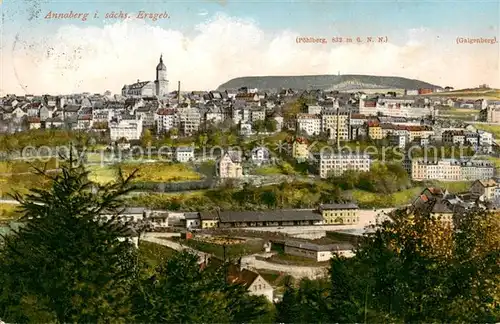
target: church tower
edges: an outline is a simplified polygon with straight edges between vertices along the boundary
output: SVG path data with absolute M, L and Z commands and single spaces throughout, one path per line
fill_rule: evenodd
M 156 68 L 156 69 L 155 92 L 158 97 L 162 97 L 167 95 L 168 93 L 168 88 L 167 71 L 166 67 L 163 62 L 162 55 L 160 57 L 159 63 Z

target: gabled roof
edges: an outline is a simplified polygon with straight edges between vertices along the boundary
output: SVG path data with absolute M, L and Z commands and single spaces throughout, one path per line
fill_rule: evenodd
M 486 180 L 477 180 L 482 186 L 486 188 L 487 187 L 495 187 L 499 184 L 493 179 L 490 179 Z
M 235 265 L 230 265 L 228 269 L 228 277 L 227 279 L 229 283 L 240 284 L 244 286 L 244 287 L 248 289 L 259 276 L 259 274 L 250 270 L 246 269 L 241 270 Z

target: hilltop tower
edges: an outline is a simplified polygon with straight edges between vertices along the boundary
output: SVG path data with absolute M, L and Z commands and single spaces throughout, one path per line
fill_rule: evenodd
M 156 72 L 155 89 L 156 96 L 161 97 L 166 96 L 168 93 L 168 89 L 167 70 L 165 65 L 163 62 L 162 56 L 161 54 L 159 62 L 156 68 Z

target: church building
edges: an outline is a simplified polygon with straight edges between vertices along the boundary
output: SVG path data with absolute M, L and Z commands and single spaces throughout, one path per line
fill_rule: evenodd
M 167 70 L 161 55 L 159 62 L 156 68 L 156 81 L 141 81 L 137 80 L 137 82 L 133 84 L 128 85 L 124 85 L 122 89 L 122 96 L 129 97 L 153 97 L 151 96 L 163 97 L 168 94 L 168 89 Z

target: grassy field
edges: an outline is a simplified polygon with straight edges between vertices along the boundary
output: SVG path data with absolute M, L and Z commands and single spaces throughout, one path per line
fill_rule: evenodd
M 499 157 L 487 156 L 488 157 L 484 157 L 489 161 L 490 161 L 494 163 L 496 168 L 500 168 L 500 159 Z
M 480 124 L 474 124 L 473 126 L 477 129 L 492 133 L 495 139 L 496 138 L 500 138 L 500 125 L 496 125 Z
M 156 182 L 168 182 L 191 181 L 199 180 L 203 177 L 189 167 L 183 164 L 159 163 L 147 163 L 145 164 L 122 164 L 121 167 L 125 176 L 131 174 L 136 168 L 139 169 L 135 181 Z
M 31 174 L 15 174 L 7 176 L 0 176 L 0 197 L 6 197 L 8 193 L 12 194 L 15 190 L 16 191 L 22 194 L 28 193 L 30 189 L 35 188 L 47 188 L 50 183 L 50 179 L 46 177 L 36 174 Z
M 154 243 L 145 241 L 141 241 L 139 245 L 139 252 L 141 256 L 148 264 L 151 268 L 155 268 L 158 265 L 162 263 L 167 259 L 173 255 L 176 251 L 167 247 Z
M 283 174 L 283 170 L 277 166 L 262 166 L 264 167 L 260 167 L 255 170 L 255 174 L 260 175 L 279 175 Z
M 446 189 L 451 192 L 455 193 L 464 192 L 469 190 L 471 185 L 472 185 L 472 182 L 468 181 L 444 182 L 437 181 L 432 183 L 433 186 L 442 188 Z
M 58 163 L 56 158 L 50 158 L 45 159 L 37 160 L 39 159 L 29 160 L 18 160 L 0 161 L 0 174 L 15 173 L 25 173 L 34 171 L 33 167 L 51 169 L 55 169 L 59 167 Z
M 424 189 L 420 187 L 415 187 L 391 194 L 373 193 L 357 189 L 352 192 L 354 200 L 358 203 L 361 208 L 381 208 L 399 206 L 408 204 Z

